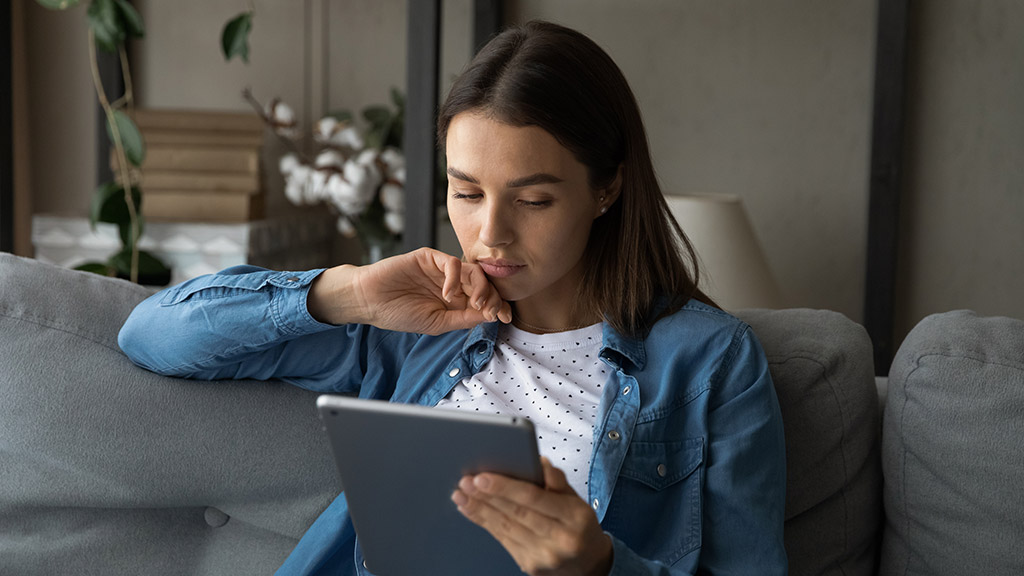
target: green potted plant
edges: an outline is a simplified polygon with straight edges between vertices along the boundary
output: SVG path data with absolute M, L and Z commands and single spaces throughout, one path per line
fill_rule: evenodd
M 91 0 L 86 10 L 89 33 L 89 50 L 93 81 L 97 97 L 106 117 L 107 133 L 116 153 L 118 174 L 114 180 L 101 184 L 93 194 L 89 215 L 90 222 L 94 229 L 99 222 L 117 225 L 123 247 L 105 262 L 92 262 L 81 265 L 79 269 L 104 275 L 126 278 L 133 282 L 154 285 L 166 285 L 170 279 L 170 269 L 155 256 L 139 249 L 138 244 L 145 228 L 142 213 L 142 193 L 138 185 L 133 181 L 129 166 L 141 167 L 145 156 L 145 143 L 131 115 L 133 108 L 132 82 L 125 45 L 127 39 L 144 37 L 144 26 L 141 17 L 127 0 Z M 97 58 L 97 49 L 119 54 L 125 87 L 124 94 L 112 102 L 100 79 Z M 39 5 L 52 10 L 65 10 L 78 6 L 81 0 L 36 0 Z

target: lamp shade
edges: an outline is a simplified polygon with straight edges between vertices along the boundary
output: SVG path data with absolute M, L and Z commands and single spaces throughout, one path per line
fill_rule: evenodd
M 736 310 L 746 308 L 782 308 L 784 304 L 781 292 L 769 268 L 762 249 L 757 239 L 741 199 L 734 195 L 665 195 L 670 209 L 697 253 L 700 264 L 700 288 L 726 310 Z

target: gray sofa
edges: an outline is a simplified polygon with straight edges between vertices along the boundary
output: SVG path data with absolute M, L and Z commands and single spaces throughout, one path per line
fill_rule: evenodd
M 271 574 L 340 488 L 315 414 L 313 393 L 274 382 L 195 382 L 161 377 L 133 366 L 118 349 L 115 338 L 122 322 L 147 289 L 0 253 L 0 574 Z M 754 328 L 767 353 L 786 423 L 788 480 L 786 539 L 792 575 L 1024 574 L 1024 399 L 1024 321 L 955 312 L 926 318 L 903 343 L 888 379 L 888 399 L 881 419 L 868 339 L 862 327 L 831 311 L 795 310 L 749 310 L 737 314 Z

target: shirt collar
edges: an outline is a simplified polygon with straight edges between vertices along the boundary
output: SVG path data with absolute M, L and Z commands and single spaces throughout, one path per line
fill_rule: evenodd
M 481 350 L 492 350 L 498 334 L 499 322 L 492 322 L 479 324 L 470 331 L 466 339 L 462 348 L 462 354 L 468 355 Z
M 602 330 L 603 343 L 600 355 L 619 368 L 622 364 L 622 359 L 629 360 L 637 369 L 643 369 L 646 362 L 646 352 L 643 339 L 624 335 L 620 333 L 605 321 Z M 486 352 L 488 359 L 492 352 L 496 341 L 499 327 L 499 322 L 492 322 L 479 324 L 471 330 L 466 339 L 462 348 L 462 354 L 467 358 L 472 358 L 473 353 Z
M 638 369 L 643 369 L 646 362 L 646 351 L 643 339 L 621 334 L 606 321 L 603 326 L 603 344 L 601 356 L 621 368 L 621 359 L 627 359 Z

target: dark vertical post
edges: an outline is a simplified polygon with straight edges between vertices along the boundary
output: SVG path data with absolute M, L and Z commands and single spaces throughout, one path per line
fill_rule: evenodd
M 892 362 L 895 288 L 896 279 L 903 134 L 909 0 L 879 0 L 878 6 L 870 177 L 868 236 L 864 323 L 873 343 L 876 375 L 886 375 Z
M 120 57 L 117 52 L 107 52 L 97 46 L 97 62 L 100 79 L 109 101 L 113 103 L 123 95 L 125 90 L 121 67 Z M 110 166 L 110 151 L 113 147 L 109 137 L 106 116 L 101 105 L 97 100 L 96 114 L 97 144 L 96 167 L 97 185 L 113 180 L 113 173 Z
M 13 134 L 12 31 L 12 16 L 10 3 L 5 2 L 5 8 L 0 10 L 0 252 L 14 252 L 14 221 Z
M 403 243 L 406 250 L 435 245 L 436 229 L 436 211 L 435 188 L 437 165 L 435 126 L 438 103 L 441 13 L 441 0 L 407 0 L 408 33 L 407 38 L 407 91 L 403 142 L 406 158 L 406 219 Z
M 500 30 L 503 22 L 503 0 L 474 0 L 473 29 L 473 51 L 474 55 Z

